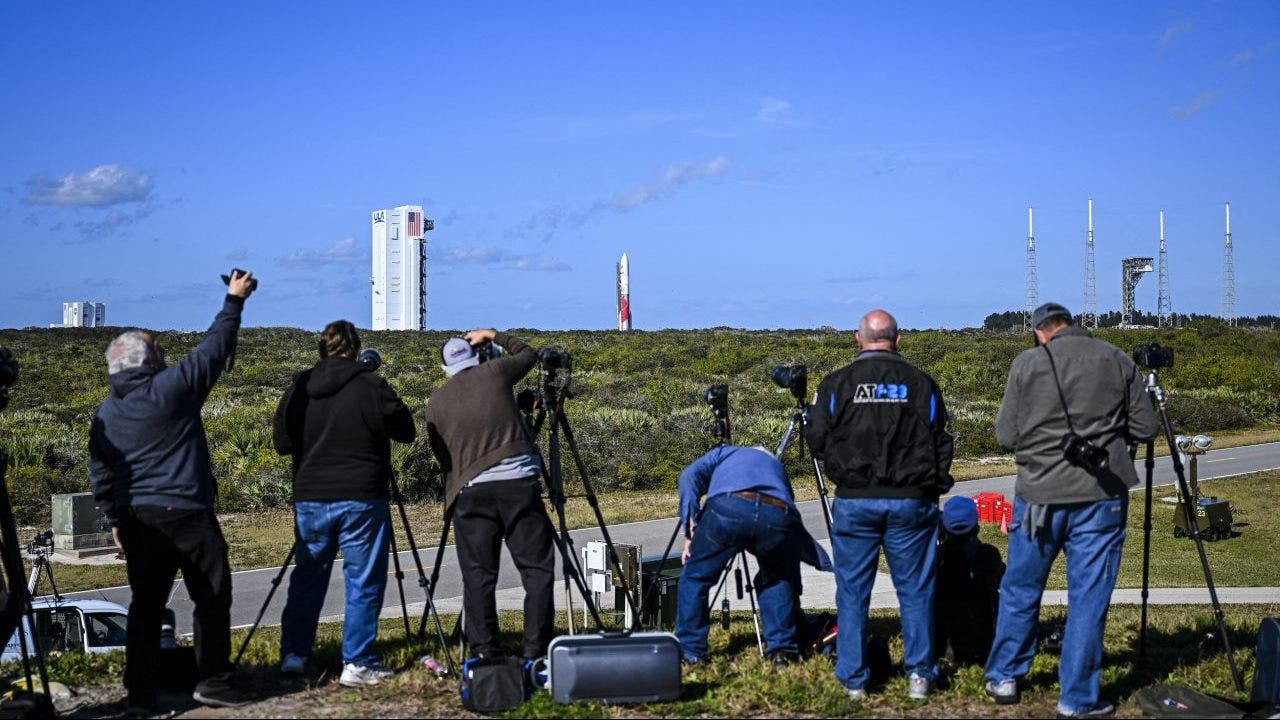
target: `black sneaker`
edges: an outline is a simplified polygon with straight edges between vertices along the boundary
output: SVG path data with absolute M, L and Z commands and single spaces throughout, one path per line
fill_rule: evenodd
M 252 702 L 252 696 L 247 692 L 232 682 L 206 682 L 198 685 L 192 696 L 195 701 L 208 706 L 217 707 L 235 708 L 244 706 Z
M 775 668 L 780 668 L 785 667 L 800 661 L 800 656 L 798 652 L 787 650 L 780 650 L 774 652 L 769 655 L 769 659 Z

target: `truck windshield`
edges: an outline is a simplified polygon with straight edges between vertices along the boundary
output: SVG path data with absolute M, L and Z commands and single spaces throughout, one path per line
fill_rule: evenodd
M 86 613 L 87 637 L 89 647 L 122 647 L 126 644 L 127 632 L 127 616 L 122 613 Z

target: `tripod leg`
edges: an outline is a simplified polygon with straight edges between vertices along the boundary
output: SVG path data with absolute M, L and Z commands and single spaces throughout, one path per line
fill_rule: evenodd
M 819 492 L 824 521 L 829 538 L 832 537 L 833 521 L 827 487 L 822 472 L 818 458 L 809 452 Z M 798 445 L 801 458 L 803 460 L 806 448 L 805 432 L 807 428 L 807 422 L 802 408 L 799 412 L 801 425 L 801 431 Z
M 449 504 L 445 509 L 442 521 L 443 526 L 434 561 L 432 573 L 427 585 L 424 589 L 428 598 L 434 601 L 434 596 L 442 566 L 444 552 L 449 534 L 452 520 L 453 505 Z M 420 637 L 424 636 L 427 620 L 427 616 L 425 612 L 420 621 L 418 632 Z
M 398 551 L 394 529 L 390 516 L 388 516 L 388 525 L 391 555 L 398 589 L 405 630 L 406 641 L 411 640 L 412 636 L 404 588 L 404 576 L 398 556 Z
M 562 429 L 580 478 L 583 484 L 586 497 L 593 511 L 606 546 L 609 558 L 627 602 L 638 612 L 638 594 L 631 588 L 616 552 L 612 539 L 584 463 L 578 450 L 575 439 L 567 418 L 562 412 L 556 412 L 553 422 L 558 421 Z
M 1149 594 L 1149 575 L 1150 545 L 1152 529 L 1152 501 L 1154 465 L 1154 439 L 1146 442 L 1145 469 L 1145 482 L 1143 558 L 1140 624 L 1139 651 L 1142 656 L 1146 654 L 1148 598 Z
M 296 550 L 296 539 L 295 544 L 291 546 L 279 571 L 271 582 L 271 587 L 249 631 L 240 646 L 232 666 L 239 666 L 247 647 L 260 624 L 270 602 L 295 556 Z
M 745 581 L 745 587 L 750 604 L 757 641 L 758 648 L 762 657 L 766 656 L 761 629 L 760 616 L 756 601 L 755 590 L 748 564 L 746 551 L 744 550 L 739 557 L 741 563 Z
M 1172 427 L 1165 404 L 1163 390 L 1159 385 L 1154 372 L 1152 372 L 1148 384 L 1148 389 L 1155 404 L 1170 452 L 1191 535 L 1195 542 L 1213 609 L 1235 687 L 1240 692 L 1244 691 L 1243 680 L 1235 660 L 1220 601 L 1217 594 L 1195 510 L 1195 499 L 1190 490 L 1178 451 Z

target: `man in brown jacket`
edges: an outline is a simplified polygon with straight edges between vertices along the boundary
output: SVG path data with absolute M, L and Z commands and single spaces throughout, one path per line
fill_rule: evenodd
M 525 630 L 522 653 L 526 660 L 544 655 L 553 634 L 554 531 L 541 497 L 541 462 L 517 406 L 512 389 L 538 362 L 535 350 L 519 339 L 492 329 L 476 329 L 459 338 L 450 338 L 442 348 L 442 367 L 449 380 L 429 398 L 426 414 L 429 442 L 446 475 L 446 508 L 452 508 L 458 559 L 464 586 L 464 631 L 476 657 L 500 657 L 495 592 L 503 539 L 520 574 L 525 593 Z M 505 348 L 506 354 L 482 364 L 475 348 L 491 341 Z

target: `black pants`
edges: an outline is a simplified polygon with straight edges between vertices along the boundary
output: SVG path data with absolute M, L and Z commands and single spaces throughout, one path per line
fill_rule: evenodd
M 529 658 L 544 656 L 554 631 L 554 613 L 553 596 L 555 548 L 553 528 L 540 495 L 540 484 L 537 478 L 522 480 L 498 481 L 463 488 L 456 499 L 453 518 L 458 558 L 464 589 L 463 603 L 465 632 L 474 654 L 500 655 L 495 592 L 499 567 L 501 546 L 503 539 L 520 574 L 525 594 L 523 656 Z
M 156 680 L 160 673 L 158 653 L 163 612 L 177 571 L 181 569 L 187 590 L 194 603 L 194 640 L 201 690 L 229 684 L 232 668 L 230 661 L 230 630 L 231 582 L 226 543 L 213 510 L 179 510 L 137 505 L 121 520 L 120 533 L 126 554 L 127 570 L 132 597 L 129 608 L 124 683 L 132 703 L 152 703 L 156 695 Z

